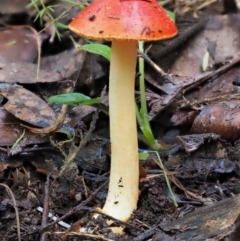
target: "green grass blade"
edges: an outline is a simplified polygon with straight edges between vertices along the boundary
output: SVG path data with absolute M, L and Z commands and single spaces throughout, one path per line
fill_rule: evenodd
M 99 98 L 92 99 L 89 97 L 83 94 L 79 93 L 71 93 L 67 94 L 63 94 L 52 96 L 49 99 L 48 97 L 48 101 L 49 103 L 62 104 L 72 105 L 75 104 L 81 104 L 88 105 L 99 104 L 101 101 L 101 99 Z
M 110 61 L 111 52 L 111 48 L 105 45 L 96 43 L 92 43 L 83 45 L 77 47 L 77 49 L 82 50 L 84 50 L 94 54 L 97 54 L 102 56 L 108 60 Z

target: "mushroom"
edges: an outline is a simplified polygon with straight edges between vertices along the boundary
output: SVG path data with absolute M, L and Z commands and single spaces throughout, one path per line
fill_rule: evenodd
M 101 212 L 123 221 L 127 221 L 137 206 L 139 191 L 138 187 L 139 181 L 138 144 L 137 137 L 136 114 L 134 95 L 135 72 L 137 57 L 137 44 L 139 40 L 146 41 L 151 41 L 165 39 L 175 36 L 177 33 L 177 29 L 174 23 L 166 13 L 164 9 L 154 0 L 96 0 L 77 15 L 72 21 L 69 26 L 70 30 L 77 34 L 86 38 L 99 40 L 103 39 L 112 41 L 112 47 L 110 67 L 109 86 L 109 102 L 110 124 L 111 154 L 111 161 L 110 180 L 108 194 L 105 204 Z

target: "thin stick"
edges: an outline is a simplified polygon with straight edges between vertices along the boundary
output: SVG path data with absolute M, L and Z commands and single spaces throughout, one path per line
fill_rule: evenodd
M 20 229 L 20 223 L 19 214 L 16 201 L 14 195 L 12 191 L 9 187 L 9 186 L 6 185 L 2 183 L 0 183 L 0 186 L 3 186 L 11 197 L 13 201 L 13 205 L 15 210 L 16 216 L 17 227 L 17 231 L 18 241 L 21 241 L 21 237 L 20 234 L 21 236 Z
M 71 232 L 66 233 L 64 232 L 55 232 L 54 234 L 62 235 L 60 236 L 62 237 L 63 235 L 68 236 L 77 236 L 89 238 L 98 240 L 109 241 L 113 241 L 115 240 L 106 238 L 102 235 L 96 235 L 88 233 Z M 52 235 L 54 233 L 50 232 L 48 233 Z
M 155 64 L 147 54 L 139 50 L 138 49 L 138 54 L 147 62 L 159 73 L 161 74 L 159 75 L 166 76 L 169 74 L 165 72 L 156 64 Z

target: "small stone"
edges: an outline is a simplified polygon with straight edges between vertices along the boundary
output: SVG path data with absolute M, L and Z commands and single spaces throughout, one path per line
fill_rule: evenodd
M 81 193 L 77 193 L 75 196 L 76 201 L 79 201 L 77 202 L 81 201 L 82 197 L 82 194 Z

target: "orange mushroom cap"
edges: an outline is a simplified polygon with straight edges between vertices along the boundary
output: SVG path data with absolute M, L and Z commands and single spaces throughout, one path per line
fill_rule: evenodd
M 96 0 L 77 15 L 69 25 L 70 30 L 81 36 L 91 39 L 121 40 L 138 40 L 149 41 L 160 40 L 172 37 L 177 34 L 177 29 L 174 23 L 161 6 L 154 0 Z

